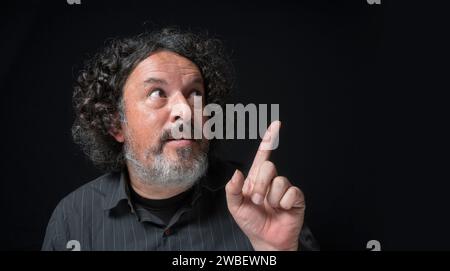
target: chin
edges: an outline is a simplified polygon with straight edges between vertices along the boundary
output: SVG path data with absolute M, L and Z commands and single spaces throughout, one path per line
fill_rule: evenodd
M 177 164 L 185 164 L 189 161 L 189 165 L 193 160 L 193 159 L 198 152 L 197 150 L 193 150 L 192 148 L 180 148 L 182 147 L 174 149 L 169 150 L 166 152 L 164 154 L 167 160 Z

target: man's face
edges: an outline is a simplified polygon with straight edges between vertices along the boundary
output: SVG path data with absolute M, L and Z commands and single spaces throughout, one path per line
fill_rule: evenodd
M 209 142 L 205 139 L 196 140 L 188 139 L 173 140 L 173 127 L 190 121 L 193 127 L 202 128 L 206 119 L 202 117 L 194 119 L 194 97 L 201 100 L 201 107 L 195 110 L 202 110 L 205 98 L 205 90 L 202 76 L 196 65 L 189 60 L 175 53 L 166 51 L 160 51 L 154 53 L 138 64 L 126 81 L 123 91 L 123 112 L 125 119 L 122 125 L 122 131 L 114 136 L 117 140 L 124 143 L 127 165 L 133 167 L 135 171 L 140 171 L 144 182 L 155 183 L 162 185 L 174 184 L 179 185 L 188 180 L 169 180 L 176 178 L 181 179 L 197 178 L 205 171 L 205 160 Z M 194 129 L 191 129 L 191 134 L 185 137 L 193 138 Z

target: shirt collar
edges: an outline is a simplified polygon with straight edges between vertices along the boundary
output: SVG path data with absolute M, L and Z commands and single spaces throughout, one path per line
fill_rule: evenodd
M 215 159 L 209 161 L 209 165 L 207 173 L 196 183 L 195 192 L 191 204 L 194 204 L 196 200 L 200 197 L 201 193 L 204 188 L 212 192 L 223 189 L 227 182 L 232 176 L 236 168 L 240 168 L 240 165 L 234 164 L 227 162 L 220 162 Z M 113 185 L 112 191 L 106 195 L 104 206 L 104 210 L 110 210 L 118 206 L 122 202 L 127 202 L 132 211 L 134 212 L 133 204 L 131 203 L 128 182 L 129 184 L 129 178 L 128 171 L 125 167 L 120 173 L 118 172 L 113 175 L 115 180 L 112 181 Z
M 128 173 L 126 169 L 125 169 L 115 175 L 115 180 L 113 180 L 113 188 L 111 192 L 107 194 L 105 199 L 104 206 L 104 210 L 110 210 L 116 207 L 120 202 L 124 202 L 125 201 L 129 203 L 130 207 L 132 207 L 129 197 L 128 186 Z
M 131 200 L 129 189 L 129 178 L 128 171 L 125 169 L 119 173 L 115 174 L 115 180 L 113 180 L 113 188 L 111 192 L 106 195 L 104 203 L 104 210 L 110 210 L 115 208 L 122 203 L 127 202 L 132 212 L 135 212 L 134 207 Z M 204 183 L 207 183 L 205 175 L 195 185 L 194 190 L 194 194 L 192 198 L 191 204 L 192 206 L 201 195 L 201 188 Z

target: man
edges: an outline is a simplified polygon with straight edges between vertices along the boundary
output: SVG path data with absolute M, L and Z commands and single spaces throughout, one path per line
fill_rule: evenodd
M 74 93 L 75 120 L 73 134 L 75 140 L 95 164 L 108 173 L 74 191 L 58 204 L 47 227 L 43 250 L 307 250 L 318 249 L 310 230 L 303 225 L 305 206 L 304 197 L 300 189 L 292 185 L 286 177 L 278 176 L 275 165 L 269 161 L 270 150 L 259 148 L 247 177 L 233 164 L 220 161 L 211 156 L 210 143 L 206 138 L 194 139 L 189 135 L 173 137 L 174 126 L 185 132 L 189 121 L 205 123 L 206 116 L 194 121 L 190 110 L 180 110 L 187 107 L 194 109 L 194 99 L 201 99 L 202 107 L 210 103 L 222 104 L 231 87 L 231 67 L 219 42 L 208 37 L 174 29 L 164 30 L 127 39 L 113 41 L 89 62 L 78 78 Z M 275 120 L 268 129 L 262 141 L 270 144 L 277 136 L 281 123 Z

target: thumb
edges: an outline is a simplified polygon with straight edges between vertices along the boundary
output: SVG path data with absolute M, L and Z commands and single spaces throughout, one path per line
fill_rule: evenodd
M 232 177 L 225 187 L 226 193 L 227 204 L 229 209 L 231 211 L 240 206 L 243 200 L 242 188 L 244 183 L 244 176 L 242 172 L 239 170 L 237 168 Z

